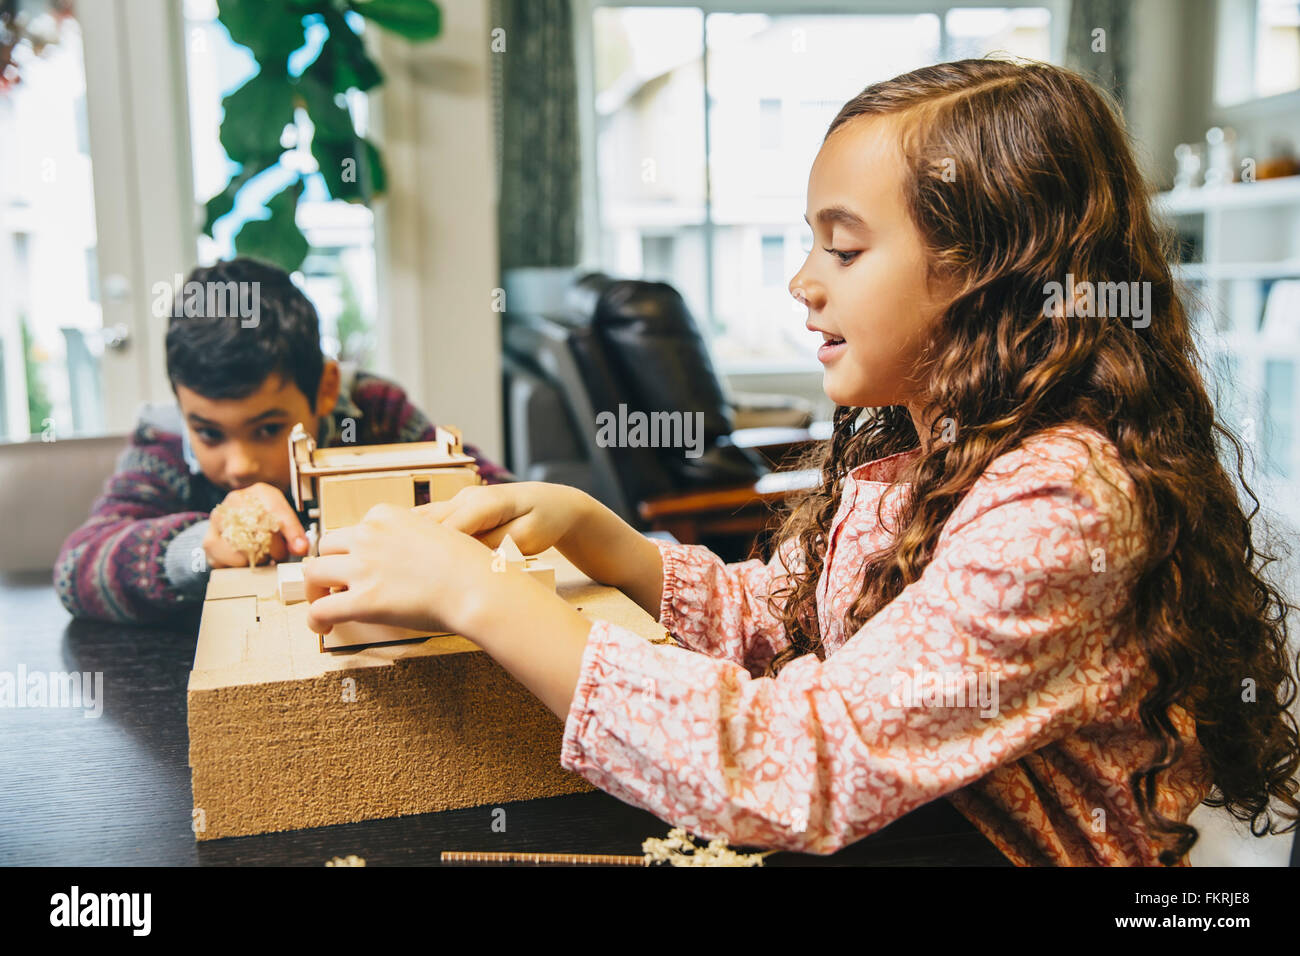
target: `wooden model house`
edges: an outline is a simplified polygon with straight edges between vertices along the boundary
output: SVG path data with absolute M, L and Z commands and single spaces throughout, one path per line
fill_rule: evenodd
M 319 449 L 299 423 L 289 436 L 291 483 L 294 507 L 313 521 L 309 535 L 314 545 L 324 533 L 359 523 L 370 509 L 381 502 L 404 508 L 450 499 L 462 488 L 481 483 L 474 458 L 464 453 L 460 431 L 453 427 L 437 427 L 435 441 L 429 442 Z M 320 652 L 441 636 L 448 632 L 423 632 L 387 625 L 352 622 L 336 626 L 319 640 Z M 525 558 L 508 535 L 495 556 L 493 570 L 523 572 L 554 591 L 554 569 L 535 558 Z M 277 596 L 284 606 L 306 600 L 302 563 L 292 562 L 277 565 Z
M 452 427 L 437 427 L 435 441 L 367 446 L 347 446 L 319 449 L 299 423 L 289 437 L 291 482 L 295 508 L 314 519 L 321 533 L 359 523 L 367 511 L 376 504 L 385 503 L 407 508 L 452 498 L 461 488 L 481 483 L 474 459 L 463 451 L 460 431 Z

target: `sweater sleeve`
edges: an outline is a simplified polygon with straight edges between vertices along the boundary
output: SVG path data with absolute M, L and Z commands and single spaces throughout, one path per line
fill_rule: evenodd
M 1144 674 L 1140 656 L 1116 624 L 1120 601 L 1131 585 L 1135 536 L 1124 496 L 1097 483 L 1088 494 L 1068 481 L 1043 480 L 1013 486 L 1013 493 L 972 490 L 946 525 L 931 561 L 916 580 L 823 662 L 810 654 L 793 661 L 775 678 L 754 678 L 735 662 L 650 643 L 606 621 L 593 625 L 565 728 L 561 763 L 608 792 L 703 837 L 824 855 L 859 840 L 923 804 L 951 793 L 1095 720 L 1108 720 Z
M 728 565 L 703 545 L 684 545 L 653 538 L 660 549 L 663 568 L 663 587 L 659 619 L 680 645 L 703 654 L 737 663 L 756 676 L 761 675 L 774 657 L 789 644 L 783 623 L 766 598 L 790 583 L 791 574 L 801 569 L 793 541 L 786 541 L 766 564 L 760 558 Z
M 189 509 L 184 491 L 187 480 L 178 452 L 146 432 L 137 431 L 100 497 L 94 502 L 89 519 L 66 539 L 54 566 L 54 586 L 63 604 L 73 616 L 127 623 L 154 623 L 201 604 L 207 580 L 207 564 L 200 545 L 208 513 Z M 179 540 L 182 544 L 197 536 L 198 540 L 181 550 L 174 546 Z

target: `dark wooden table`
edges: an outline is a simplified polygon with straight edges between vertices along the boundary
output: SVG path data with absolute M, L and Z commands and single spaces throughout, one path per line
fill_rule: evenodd
M 602 792 L 505 804 L 506 832 L 494 832 L 492 806 L 305 830 L 196 843 L 191 830 L 192 796 L 187 756 L 186 687 L 194 651 L 197 617 L 162 629 L 72 620 L 57 599 L 47 573 L 0 574 L 0 672 L 102 672 L 104 685 L 102 716 L 88 719 L 80 709 L 0 707 L 0 865 L 321 865 L 332 857 L 356 854 L 372 865 L 437 865 L 442 849 L 639 854 L 642 839 L 667 835 L 669 825 Z M 1006 865 L 1006 861 L 944 801 L 936 802 L 828 858 L 782 852 L 767 858 L 767 865 Z

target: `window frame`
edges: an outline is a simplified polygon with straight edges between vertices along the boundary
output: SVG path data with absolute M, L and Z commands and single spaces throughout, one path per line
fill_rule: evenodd
M 1062 62 L 1065 47 L 1070 0 L 947 0 L 920 5 L 894 0 L 836 0 L 806 4 L 782 0 L 604 0 L 572 0 L 580 136 L 582 217 L 582 262 L 605 267 L 603 221 L 597 172 L 594 39 L 593 20 L 597 8 L 658 7 L 702 10 L 702 31 L 707 31 L 707 16 L 714 13 L 788 15 L 896 15 L 911 16 L 932 13 L 939 17 L 940 62 L 949 56 L 950 46 L 945 14 L 954 9 L 1035 7 L 1048 9 L 1052 20 L 1049 29 L 1051 61 Z M 817 362 L 801 362 L 793 359 L 742 362 L 722 362 L 713 360 L 719 374 L 731 377 L 821 373 Z M 706 262 L 706 307 L 712 312 L 714 302 L 713 221 L 711 192 L 706 183 L 703 227 Z M 709 110 L 707 48 L 705 44 L 704 143 L 708 149 Z M 698 316 L 700 331 L 713 352 L 713 315 Z

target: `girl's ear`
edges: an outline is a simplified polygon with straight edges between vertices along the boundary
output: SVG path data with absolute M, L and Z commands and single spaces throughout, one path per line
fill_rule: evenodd
M 323 418 L 331 413 L 338 401 L 341 385 L 341 374 L 339 365 L 337 361 L 330 359 L 325 362 L 314 407 L 314 413 L 317 418 Z

